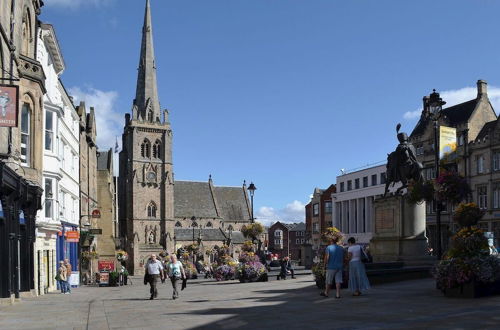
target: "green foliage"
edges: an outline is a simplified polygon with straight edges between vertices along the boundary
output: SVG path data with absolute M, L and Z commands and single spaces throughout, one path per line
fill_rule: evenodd
M 246 225 L 244 225 L 241 229 L 241 231 L 245 237 L 251 238 L 253 242 L 253 240 L 258 240 L 260 236 L 264 231 L 264 228 L 262 224 L 258 222 L 257 222 Z
M 462 203 L 458 205 L 458 206 L 453 215 L 453 220 L 462 227 L 469 227 L 477 225 L 477 224 L 484 214 L 484 212 L 479 208 L 477 204 L 473 203 Z

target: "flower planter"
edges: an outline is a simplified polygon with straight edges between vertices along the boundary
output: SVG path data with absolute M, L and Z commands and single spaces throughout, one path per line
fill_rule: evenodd
M 500 282 L 490 283 L 478 283 L 473 281 L 456 287 L 444 289 L 442 291 L 446 297 L 463 298 L 476 298 L 493 295 L 500 294 Z

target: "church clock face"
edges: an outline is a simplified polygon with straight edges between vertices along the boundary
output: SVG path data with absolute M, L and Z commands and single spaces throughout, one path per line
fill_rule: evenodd
M 150 182 L 155 182 L 156 180 L 156 173 L 152 171 L 149 171 L 146 176 L 147 181 Z

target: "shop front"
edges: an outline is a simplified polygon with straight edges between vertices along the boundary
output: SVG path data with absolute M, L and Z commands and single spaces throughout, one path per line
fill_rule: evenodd
M 34 253 L 35 231 L 35 219 L 37 210 L 41 208 L 42 188 L 36 183 L 23 178 L 5 162 L 0 161 L 0 199 L 1 203 L 0 210 L 0 270 L 0 299 L 6 299 L 12 301 L 23 293 L 30 293 L 35 289 L 34 274 Z
M 80 235 L 79 229 L 76 225 L 64 222 L 62 222 L 62 227 L 58 234 L 57 240 L 56 257 L 56 265 L 60 260 L 68 259 L 72 269 L 72 273 L 69 282 L 72 287 L 76 287 L 80 285 L 79 264 L 79 258 L 78 251 Z

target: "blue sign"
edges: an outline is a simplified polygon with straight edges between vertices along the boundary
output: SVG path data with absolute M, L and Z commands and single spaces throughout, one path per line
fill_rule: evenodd
M 20 224 L 21 224 L 25 225 L 26 223 L 24 212 L 25 211 L 21 211 L 19 216 L 19 220 Z
M 3 218 L 4 216 L 3 208 L 1 200 L 0 201 L 0 218 Z

